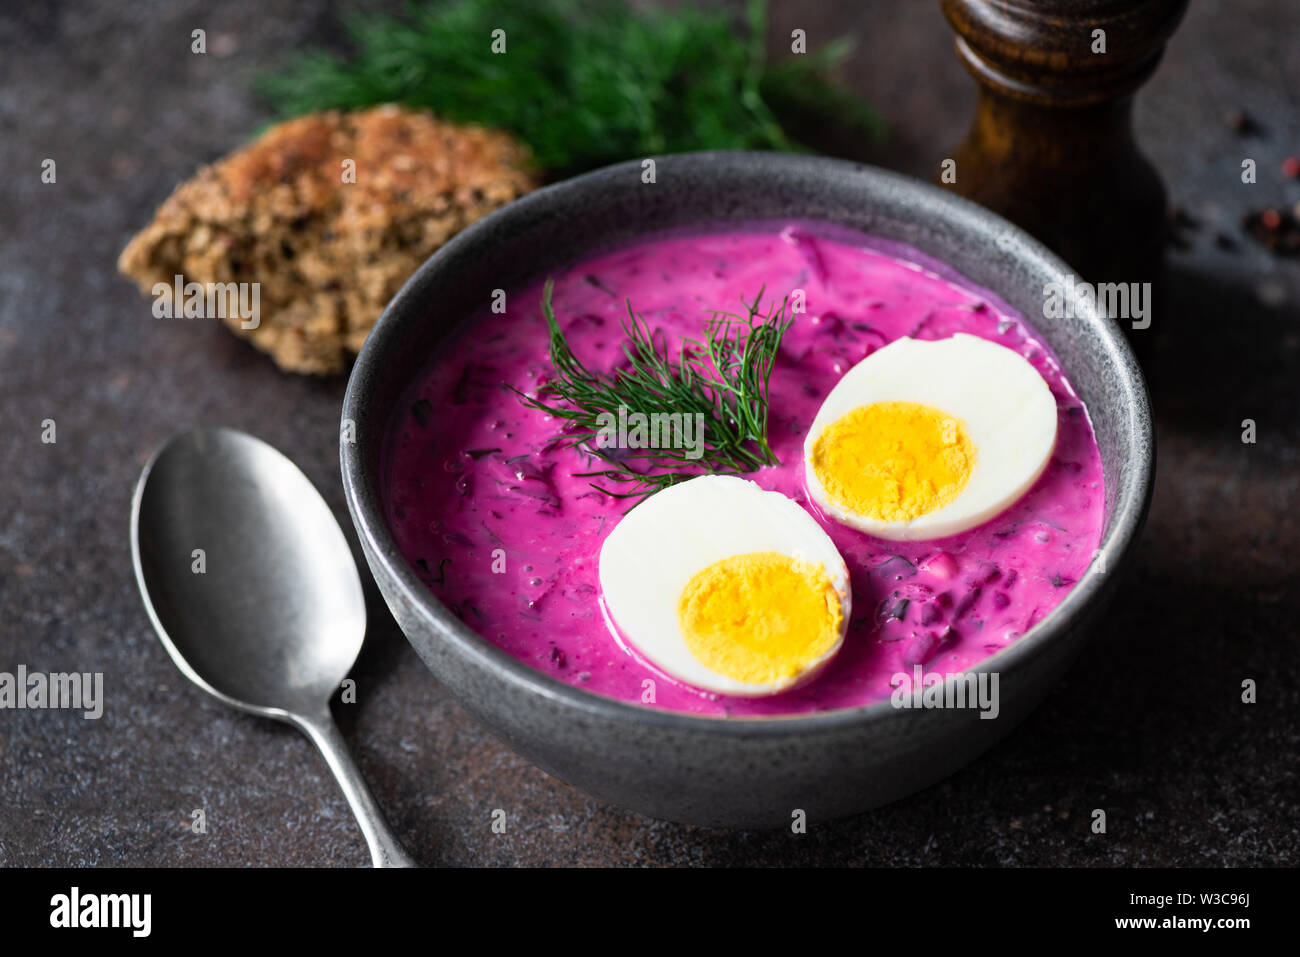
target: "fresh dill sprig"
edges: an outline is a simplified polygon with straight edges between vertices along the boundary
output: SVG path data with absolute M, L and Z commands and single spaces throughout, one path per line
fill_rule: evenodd
M 770 379 L 782 337 L 791 324 L 785 301 L 765 314 L 760 312 L 763 289 L 745 307 L 745 314 L 715 311 L 705 324 L 702 340 L 682 339 L 675 361 L 666 346 L 659 344 L 647 321 L 627 303 L 627 318 L 622 321 L 624 364 L 608 374 L 593 372 L 573 353 L 552 307 L 553 281 L 546 281 L 541 307 L 549 329 L 550 356 L 554 375 L 531 396 L 514 389 L 526 405 L 567 421 L 556 446 L 575 448 L 601 461 L 606 467 L 577 475 L 601 479 L 615 488 L 593 482 L 593 486 L 611 496 L 642 499 L 681 480 L 709 472 L 736 474 L 779 463 L 767 439 Z M 647 416 L 703 416 L 704 428 L 695 451 L 666 440 L 653 448 L 602 447 L 600 438 L 622 412 Z
M 840 114 L 819 118 L 878 138 L 879 125 L 868 109 L 830 79 L 830 71 L 849 50 L 845 42 L 832 42 L 820 51 L 769 64 L 766 55 L 766 8 L 763 0 L 751 0 L 743 29 L 729 10 L 683 4 L 645 9 L 614 0 L 455 0 L 448 3 L 411 5 L 405 18 L 363 11 L 345 19 L 351 55 L 317 52 L 300 57 L 254 84 L 281 118 L 326 109 L 360 109 L 391 102 L 431 110 L 445 120 L 494 126 L 511 131 L 531 148 L 537 166 L 556 178 L 637 156 L 704 149 L 800 149 L 773 113 L 783 105 L 801 114 L 834 103 Z M 495 55 L 490 48 L 495 30 L 504 30 L 505 53 Z

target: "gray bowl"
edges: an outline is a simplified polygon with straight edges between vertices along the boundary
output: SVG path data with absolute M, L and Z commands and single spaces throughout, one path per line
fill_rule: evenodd
M 641 161 L 619 164 L 534 192 L 465 230 L 427 261 L 389 304 L 356 362 L 346 393 L 342 417 L 356 422 L 356 441 L 340 444 L 347 502 L 369 564 L 392 613 L 421 658 L 461 704 L 517 751 L 550 773 L 600 799 L 659 819 L 726 827 L 788 825 L 796 808 L 817 820 L 865 811 L 934 784 L 997 742 L 1035 707 L 1066 669 L 1101 616 L 1146 515 L 1155 456 L 1148 401 L 1141 373 L 1116 323 L 1092 311 L 1070 320 L 1042 320 L 1044 284 L 1065 279 L 1069 267 L 1022 231 L 977 205 L 907 177 L 853 163 L 797 155 L 717 152 L 657 157 L 656 183 L 643 185 Z M 898 710 L 890 702 L 796 717 L 714 718 L 651 710 L 599 697 L 535 671 L 498 650 L 466 626 L 424 587 L 399 551 L 384 517 L 380 486 L 385 439 L 397 402 L 440 344 L 467 317 L 480 311 L 496 288 L 511 289 L 600 248 L 652 232 L 701 224 L 782 219 L 826 220 L 915 247 L 997 294 L 1034 324 L 1061 358 L 1093 421 L 1105 471 L 1104 572 L 1095 565 L 1052 612 L 1023 637 L 979 667 L 999 674 L 999 717 L 982 720 L 976 710 Z

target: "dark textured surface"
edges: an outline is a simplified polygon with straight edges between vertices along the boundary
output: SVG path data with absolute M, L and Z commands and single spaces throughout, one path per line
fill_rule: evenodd
M 1300 543 L 1300 270 L 1242 239 L 1236 224 L 1247 208 L 1300 201 L 1300 184 L 1281 179 L 1281 158 L 1299 152 L 1300 10 L 1287 0 L 1200 1 L 1193 7 L 1137 107 L 1139 138 L 1198 225 L 1171 258 L 1168 319 L 1151 331 L 1160 467 L 1148 531 L 1102 632 L 1047 702 L 990 754 L 933 789 L 858 819 L 812 823 L 808 834 L 711 832 L 647 821 L 586 799 L 507 751 L 450 702 L 391 623 L 377 613 L 357 670 L 359 702 L 335 710 L 378 799 L 416 857 L 427 864 L 721 863 L 1024 864 L 1255 864 L 1300 862 L 1300 599 L 1294 587 Z M 7 4 L 0 18 L 0 671 L 104 671 L 106 709 L 98 722 L 67 711 L 0 711 L 0 864 L 363 864 L 369 859 L 342 797 L 308 742 L 291 729 L 230 712 L 183 681 L 152 634 L 134 589 L 126 540 L 130 491 L 149 450 L 177 428 L 196 422 L 242 427 L 272 441 L 301 465 L 344 519 L 335 445 L 343 383 L 287 378 L 233 336 L 207 323 L 161 323 L 112 266 L 120 247 L 177 181 L 244 139 L 265 117 L 247 93 L 247 77 L 303 43 L 331 37 L 332 6 L 239 1 L 208 11 L 200 4 Z M 935 4 L 898 2 L 775 4 L 771 37 L 853 30 L 860 44 L 845 74 L 890 121 L 894 137 L 870 159 L 926 177 L 962 135 L 974 96 Z M 1263 124 L 1262 136 L 1239 138 L 1223 118 L 1243 107 Z M 207 28 L 210 54 L 189 54 L 189 31 Z M 1107 809 L 1108 834 L 1089 834 L 1091 809 Z M 1259 704 L 1240 704 L 1240 682 L 1259 681 Z M 1258 160 L 1259 183 L 1240 183 L 1242 158 Z M 58 184 L 39 182 L 43 158 L 58 160 Z M 1258 444 L 1241 443 L 1241 419 L 1258 421 Z M 190 811 L 205 808 L 207 834 L 189 833 Z M 57 444 L 40 443 L 44 418 L 58 421 Z M 506 833 L 490 828 L 496 808 L 506 811 Z M 1237 238 L 1233 250 L 1213 244 L 1219 230 Z

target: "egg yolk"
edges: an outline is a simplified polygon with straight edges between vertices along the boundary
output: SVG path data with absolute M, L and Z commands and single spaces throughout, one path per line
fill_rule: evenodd
M 773 551 L 733 556 L 714 563 L 693 576 L 683 590 L 677 611 L 685 642 L 696 659 L 715 672 L 743 683 L 768 683 L 796 677 L 834 648 L 840 637 L 842 611 L 839 596 L 822 565 L 801 561 Z
M 950 503 L 967 483 L 975 461 L 975 449 L 961 420 L 923 404 L 896 401 L 869 404 L 854 409 L 825 428 L 814 443 L 811 462 L 815 473 L 831 501 L 857 514 L 883 522 L 905 522 L 934 511 Z

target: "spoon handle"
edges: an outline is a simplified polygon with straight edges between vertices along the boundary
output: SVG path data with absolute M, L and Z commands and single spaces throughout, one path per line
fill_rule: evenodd
M 318 747 L 342 789 L 369 846 L 374 867 L 418 867 L 417 863 L 410 857 L 392 832 L 356 764 L 326 705 L 323 714 L 296 716 L 296 722 Z

